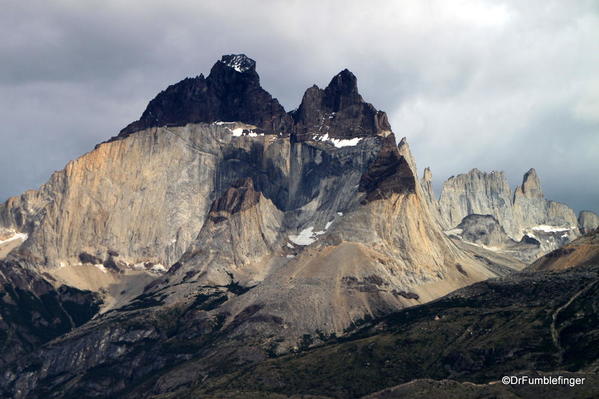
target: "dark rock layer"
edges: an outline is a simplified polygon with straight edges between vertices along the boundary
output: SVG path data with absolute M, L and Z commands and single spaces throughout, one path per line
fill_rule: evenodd
M 255 69 L 255 62 L 244 55 L 226 55 L 213 66 L 207 78 L 202 75 L 192 78 L 187 78 L 169 87 L 157 95 L 149 104 L 139 120 L 130 124 L 120 132 L 119 137 L 150 127 L 169 125 L 180 126 L 189 123 L 224 121 L 239 121 L 254 125 L 268 133 L 276 133 L 287 130 L 291 125 L 291 119 L 277 100 L 261 87 L 259 77 Z
M 370 136 L 391 130 L 386 114 L 363 100 L 358 91 L 356 78 L 347 68 L 334 77 L 324 90 L 314 86 L 307 90 L 298 109 L 288 114 L 275 98 L 260 86 L 260 80 L 253 60 L 242 54 L 224 56 L 212 68 L 207 78 L 202 75 L 192 78 L 187 78 L 169 87 L 157 95 L 149 104 L 139 120 L 132 123 L 121 130 L 119 137 L 124 137 L 134 132 L 151 127 L 168 126 L 180 126 L 190 123 L 225 121 L 236 121 L 254 125 L 261 131 L 268 133 L 295 133 L 295 137 L 301 141 L 315 135 L 327 134 L 331 138 L 349 138 Z
M 334 138 L 346 138 L 372 136 L 382 131 L 387 131 L 391 130 L 386 114 L 382 111 L 378 111 L 370 104 L 364 101 L 358 91 L 356 78 L 349 70 L 345 69 L 335 76 L 324 90 L 314 85 L 306 91 L 299 107 L 292 115 L 295 122 L 294 131 L 299 138 L 308 138 L 312 135 L 322 135 L 326 134 Z

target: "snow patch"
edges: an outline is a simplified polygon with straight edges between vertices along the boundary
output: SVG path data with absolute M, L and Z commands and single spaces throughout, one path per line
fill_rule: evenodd
M 226 65 L 232 68 L 236 71 L 241 73 L 246 71 L 250 69 L 252 65 L 248 62 L 246 57 L 241 55 L 236 55 L 232 57 L 231 57 L 226 61 L 222 62 Z
M 569 227 L 565 227 L 546 225 L 539 225 L 531 228 L 533 231 L 554 232 L 566 232 L 571 230 L 571 228 Z
M 331 221 L 326 223 L 324 230 L 314 231 L 314 227 L 312 226 L 302 230 L 298 235 L 289 235 L 289 240 L 297 245 L 304 246 L 310 245 L 316 241 L 318 236 L 325 234 L 329 227 L 332 225 L 333 221 Z M 288 242 L 287 247 L 294 248 Z
M 451 229 L 443 232 L 448 236 L 455 235 L 459 235 L 463 233 L 463 229 L 457 228 L 453 228 L 455 229 Z
M 304 246 L 309 245 L 316 241 L 316 236 L 313 230 L 312 226 L 303 230 L 297 235 L 289 235 L 289 240 L 297 245 Z
M 252 130 L 250 130 L 242 128 L 237 128 L 233 129 L 227 129 L 232 132 L 233 137 L 239 137 L 246 136 L 253 137 L 264 136 L 264 133 L 257 133 Z
M 162 273 L 167 271 L 165 267 L 161 264 L 156 264 L 152 266 L 151 271 L 156 272 Z
M 11 237 L 5 240 L 0 240 L 0 245 L 7 244 L 5 243 L 11 242 L 16 240 L 20 240 L 24 241 L 27 240 L 28 236 L 28 234 L 24 233 L 14 233 Z
M 287 247 L 292 249 L 295 248 L 292 244 L 288 243 L 287 242 Z
M 93 266 L 97 268 L 104 273 L 107 273 L 108 272 L 106 268 L 105 268 L 103 264 L 94 264 Z
M 324 142 L 328 142 L 332 144 L 337 148 L 352 146 L 356 146 L 363 139 L 361 138 L 344 139 L 330 138 L 328 133 L 321 136 L 316 135 L 312 137 L 313 140 L 318 141 Z
M 298 235 L 289 235 L 289 240 L 295 244 L 301 246 L 305 246 L 309 245 L 313 243 L 317 240 L 317 236 L 321 235 L 325 233 L 325 231 L 313 231 L 314 227 L 311 226 L 301 231 Z
M 343 216 L 343 212 L 337 212 L 338 217 L 339 216 Z
M 230 129 L 234 137 L 241 137 L 243 133 L 244 128 L 236 128 L 232 130 Z
M 290 259 L 295 257 L 295 255 L 286 255 L 286 258 Z

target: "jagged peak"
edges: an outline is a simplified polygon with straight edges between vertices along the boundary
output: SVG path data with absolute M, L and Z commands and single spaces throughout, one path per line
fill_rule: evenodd
M 201 74 L 194 78 L 186 78 L 162 91 L 150 102 L 139 120 L 132 123 L 123 129 L 118 136 L 125 137 L 134 132 L 149 128 L 170 125 L 180 126 L 190 123 L 209 123 L 219 121 L 235 121 L 254 125 L 268 133 L 278 133 L 289 130 L 292 124 L 291 119 L 276 99 L 260 86 L 260 80 L 255 68 L 255 61 L 243 54 L 225 55 L 214 64 L 206 78 Z
M 514 194 L 516 196 L 523 196 L 529 198 L 543 198 L 544 196 L 541 186 L 540 179 L 535 169 L 531 168 L 524 174 L 521 186 L 518 186 Z
M 416 169 L 416 164 L 413 156 L 412 156 L 410 148 L 406 137 L 403 137 L 400 141 L 398 145 L 398 150 L 399 154 L 405 158 L 409 165 L 411 169 L 414 176 L 417 176 Z
M 529 182 L 539 181 L 539 178 L 537 173 L 535 169 L 533 168 L 531 168 L 524 174 L 523 179 L 523 185 Z
M 325 89 L 325 101 L 332 110 L 333 112 L 337 112 L 341 109 L 349 106 L 355 104 L 363 103 L 364 102 L 358 91 L 356 76 L 350 71 L 345 69 L 334 76 L 328 85 Z
M 317 135 L 338 139 L 351 139 L 378 135 L 384 137 L 391 136 L 391 128 L 386 114 L 365 101 L 359 93 L 356 76 L 346 68 L 333 77 L 324 90 L 315 85 L 306 90 L 299 108 L 287 114 L 279 102 L 261 87 L 259 76 L 256 71 L 256 62 L 244 54 L 228 54 L 215 63 L 207 77 L 201 74 L 193 78 L 186 78 L 162 91 L 150 102 L 139 120 L 130 124 L 120 132 L 119 138 L 144 129 L 168 125 L 180 126 L 190 123 L 209 123 L 217 121 L 236 121 L 251 124 L 268 133 L 294 133 L 294 137 L 300 140 L 310 139 Z
M 324 90 L 315 85 L 307 89 L 297 110 L 291 113 L 295 122 L 294 131 L 298 139 L 308 139 L 315 135 L 328 134 L 329 137 L 338 138 L 352 138 L 378 135 L 387 136 L 391 133 L 391 128 L 385 113 L 377 110 L 371 104 L 364 101 L 358 90 L 356 77 L 349 69 L 344 69 L 333 77 Z
M 475 176 L 482 178 L 492 177 L 496 177 L 500 179 L 505 179 L 504 172 L 502 171 L 493 170 L 489 172 L 485 171 L 481 171 L 481 170 L 477 168 L 473 168 L 466 173 L 461 173 L 457 175 L 453 175 L 448 178 L 446 182 L 457 179 L 465 179 L 470 178 Z
M 430 167 L 426 166 L 424 170 L 422 179 L 424 180 L 422 181 L 428 182 L 432 181 L 432 172 L 430 168 Z
M 232 54 L 228 55 L 223 55 L 219 62 L 231 68 L 240 73 L 243 73 L 251 70 L 255 70 L 256 62 L 252 59 L 248 57 L 244 54 Z

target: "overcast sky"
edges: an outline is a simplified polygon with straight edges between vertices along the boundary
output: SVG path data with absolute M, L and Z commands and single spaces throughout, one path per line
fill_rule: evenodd
M 420 169 L 431 166 L 436 187 L 449 176 L 473 169 L 505 171 L 512 186 L 519 184 L 524 171 L 536 167 L 547 197 L 567 203 L 576 210 L 591 209 L 599 213 L 599 0 L 482 1 L 306 1 L 170 1 L 166 2 L 113 0 L 91 1 L 22 1 L 0 0 L 0 200 L 42 184 L 54 170 L 62 169 L 66 162 L 92 149 L 95 144 L 117 134 L 122 127 L 139 117 L 149 100 L 171 83 L 206 72 L 222 54 L 244 53 L 256 60 L 262 85 L 289 110 L 297 106 L 305 89 L 315 83 L 322 87 L 344 67 L 355 73 L 363 98 L 387 112 L 398 139 L 406 135 Z

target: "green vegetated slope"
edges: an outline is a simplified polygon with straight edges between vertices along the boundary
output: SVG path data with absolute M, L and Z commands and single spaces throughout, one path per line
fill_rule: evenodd
M 348 338 L 300 353 L 267 360 L 251 367 L 213 379 L 190 391 L 190 397 L 252 397 L 250 392 L 259 397 L 285 397 L 296 394 L 320 395 L 335 398 L 355 398 L 417 379 L 468 381 L 481 384 L 520 372 L 532 370 L 549 372 L 561 370 L 586 373 L 592 378 L 599 367 L 599 299 L 598 266 L 588 266 L 555 273 L 519 273 L 509 277 L 482 282 L 458 291 L 434 302 L 393 314 Z M 583 389 L 598 390 L 597 384 L 586 384 Z M 176 397 L 186 397 L 182 391 Z M 456 382 L 458 388 L 467 386 Z

